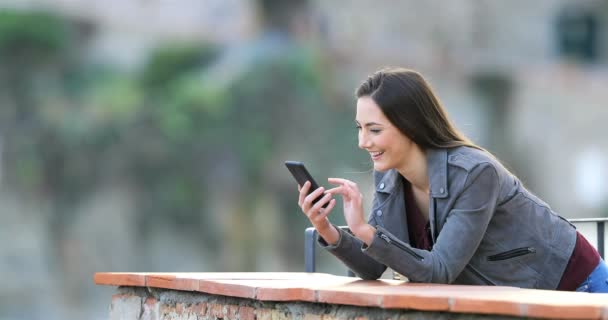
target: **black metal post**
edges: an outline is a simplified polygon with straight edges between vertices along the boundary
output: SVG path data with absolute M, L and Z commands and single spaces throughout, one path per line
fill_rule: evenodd
M 597 248 L 599 253 L 602 258 L 604 258 L 604 239 L 605 227 L 604 229 L 605 222 L 603 221 L 598 221 L 597 226 L 597 243 L 598 247 Z
M 315 272 L 315 246 L 316 234 L 317 232 L 315 228 L 307 228 L 305 231 L 305 272 Z

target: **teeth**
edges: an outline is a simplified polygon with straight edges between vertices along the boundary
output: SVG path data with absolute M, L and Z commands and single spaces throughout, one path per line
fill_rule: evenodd
M 375 157 L 376 156 L 378 156 L 384 153 L 382 152 L 371 152 L 371 155 Z

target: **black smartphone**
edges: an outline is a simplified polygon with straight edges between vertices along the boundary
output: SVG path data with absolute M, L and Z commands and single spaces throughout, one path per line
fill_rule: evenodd
M 319 186 L 316 182 L 312 177 L 302 162 L 296 161 L 284 161 L 287 168 L 291 173 L 300 186 L 301 188 L 306 181 L 310 181 L 311 185 L 308 194 L 312 193 L 315 190 L 319 188 Z M 313 200 L 313 204 L 319 201 L 325 194 L 320 195 L 320 196 Z M 326 208 L 329 203 L 328 201 L 321 207 Z

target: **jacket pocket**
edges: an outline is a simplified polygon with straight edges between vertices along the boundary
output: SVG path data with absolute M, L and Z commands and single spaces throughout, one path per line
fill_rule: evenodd
M 423 261 L 424 257 L 415 252 L 413 249 L 404 244 L 398 239 L 391 238 L 389 235 L 381 231 L 378 231 L 377 235 L 379 237 L 390 245 L 393 245 L 409 254 L 419 261 Z
M 535 253 L 536 249 L 533 247 L 524 247 L 520 248 L 514 249 L 508 251 L 493 255 L 487 257 L 488 262 L 489 261 L 498 261 L 505 260 L 525 255 Z

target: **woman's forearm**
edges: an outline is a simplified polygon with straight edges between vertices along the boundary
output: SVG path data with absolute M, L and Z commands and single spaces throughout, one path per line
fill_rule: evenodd
M 370 245 L 373 241 L 376 230 L 374 227 L 367 223 L 366 223 L 352 230 L 356 237 L 362 240 L 365 244 Z
M 317 228 L 317 231 L 321 237 L 325 240 L 326 243 L 330 245 L 334 245 L 339 241 L 340 237 L 339 231 L 330 223 L 329 222 L 327 228 L 322 228 L 324 229 Z

